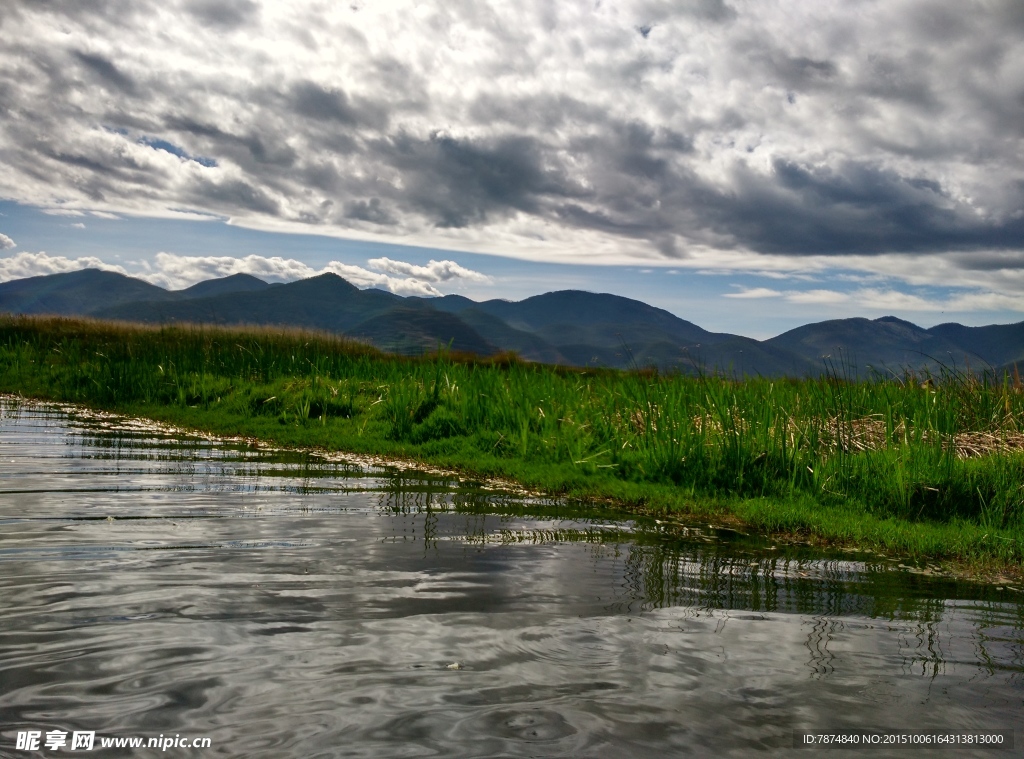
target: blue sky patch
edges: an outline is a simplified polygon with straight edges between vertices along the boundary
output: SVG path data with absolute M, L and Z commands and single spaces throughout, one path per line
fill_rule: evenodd
M 144 137 L 139 140 L 139 143 L 157 150 L 162 150 L 178 157 L 198 163 L 205 167 L 216 167 L 218 164 L 216 160 L 212 158 L 199 156 L 194 156 L 190 154 L 182 148 L 170 142 L 158 138 Z

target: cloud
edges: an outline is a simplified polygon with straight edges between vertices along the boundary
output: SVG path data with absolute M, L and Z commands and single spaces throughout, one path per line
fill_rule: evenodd
M 393 260 L 385 257 L 368 260 L 368 264 L 375 269 L 387 273 L 403 275 L 434 283 L 460 279 L 485 283 L 491 282 L 491 278 L 478 272 L 466 268 L 450 260 L 439 261 L 430 260 L 426 266 L 421 266 Z
M 433 286 L 430 282 L 414 278 L 393 277 L 356 266 L 337 262 L 330 262 L 321 272 L 329 271 L 339 275 L 359 287 L 371 287 L 388 290 L 401 295 L 412 295 L 432 297 L 441 295 L 440 291 Z
M 307 278 L 330 272 L 337 274 L 358 287 L 384 289 L 403 295 L 440 296 L 441 292 L 432 285 L 436 283 L 460 281 L 490 282 L 488 277 L 450 261 L 430 261 L 427 266 L 419 266 L 386 258 L 369 260 L 370 269 L 355 265 L 332 261 L 322 268 L 316 269 L 296 259 L 251 255 L 239 258 L 228 256 L 185 256 L 163 252 L 156 254 L 153 265 L 144 264 L 142 272 L 136 275 L 145 280 L 169 289 L 181 289 L 200 281 L 242 273 L 250 274 L 266 281 L 284 282 Z
M 989 292 L 998 297 L 991 301 L 1014 304 L 1010 310 L 1019 311 L 1024 305 L 1024 259 L 1013 251 L 1001 250 L 979 250 L 967 252 L 825 256 L 819 255 L 797 257 L 773 254 L 756 254 L 749 251 L 700 251 L 674 265 L 688 268 L 705 275 L 751 274 L 781 282 L 820 282 L 824 280 L 892 288 L 909 286 L 960 290 L 965 293 Z M 729 293 L 728 297 L 745 297 L 746 288 L 739 288 L 739 293 Z M 793 289 L 787 291 L 777 288 L 784 294 L 801 291 Z
M 851 299 L 851 295 L 833 290 L 823 289 L 814 289 L 805 291 L 794 291 L 786 294 L 785 298 L 790 302 L 804 304 L 835 304 L 844 302 Z
M 87 75 L 102 87 L 119 90 L 125 94 L 134 96 L 136 92 L 136 86 L 132 78 L 119 69 L 113 62 L 101 55 L 91 54 L 76 50 L 72 52 L 72 58 L 77 60 Z
M 123 267 L 108 264 L 95 257 L 84 257 L 72 259 L 61 256 L 51 256 L 44 252 L 22 252 L 12 256 L 0 258 L 0 283 L 16 279 L 68 272 L 88 268 L 95 268 L 127 274 L 128 273 Z
M 8 236 L 0 232 L 0 250 L 7 250 L 16 247 L 15 241 Z
M 192 0 L 184 4 L 186 11 L 195 17 L 200 23 L 230 30 L 243 27 L 253 22 L 259 11 L 259 5 L 251 0 Z
M 143 263 L 143 270 L 137 276 L 154 284 L 170 289 L 181 289 L 201 281 L 243 273 L 250 274 L 266 281 L 291 281 L 315 276 L 318 272 L 299 260 L 253 255 L 238 258 L 229 256 L 185 256 L 161 252 L 156 254 L 153 264 Z
M 835 306 L 841 304 L 853 306 L 857 313 L 872 312 L 942 312 L 1009 311 L 1024 312 L 1024 298 L 1013 294 L 979 290 L 954 292 L 940 297 L 905 292 L 894 289 L 863 287 L 847 292 L 825 289 L 795 290 L 780 291 L 762 287 L 758 288 L 741 288 L 739 292 L 722 294 L 725 298 L 746 299 L 778 298 L 794 304 Z
M 920 260 L 936 261 L 950 280 L 995 278 L 992 256 L 1004 256 L 1003 269 L 1024 269 L 1024 90 L 1024 22 L 1018 0 L 778 3 L 636 0 L 602 3 L 496 2 L 324 4 L 310 0 L 286 4 L 247 0 L 160 2 L 39 3 L 13 0 L 0 57 L 1 196 L 66 215 L 86 213 L 161 215 L 191 211 L 229 218 L 236 224 L 579 263 L 628 263 L 792 273 L 824 266 L 909 278 L 929 277 Z M 389 273 L 429 284 L 427 274 Z
M 308 278 L 330 272 L 339 275 L 358 287 L 384 289 L 398 294 L 434 297 L 443 294 L 433 285 L 442 282 L 452 284 L 462 281 L 490 283 L 489 277 L 451 261 L 430 261 L 426 267 L 385 258 L 368 261 L 370 268 L 334 261 L 319 269 L 294 259 L 253 255 L 238 258 L 229 256 L 186 256 L 163 252 L 157 254 L 152 262 L 139 262 L 131 272 L 123 266 L 109 264 L 96 257 L 71 258 L 50 255 L 44 252 L 24 252 L 0 258 L 0 281 L 95 268 L 126 274 L 171 290 L 182 289 L 198 282 L 244 272 L 269 282 L 285 282 Z
M 745 288 L 738 292 L 724 294 L 722 297 L 738 299 L 757 299 L 779 297 L 784 295 L 783 292 L 763 287 L 749 289 Z
M 897 291 L 866 288 L 850 293 L 850 300 L 860 306 L 874 311 L 949 312 L 993 311 L 1002 310 L 1024 312 L 1024 301 L 1019 297 L 991 292 L 978 292 L 958 293 L 939 298 L 929 297 Z

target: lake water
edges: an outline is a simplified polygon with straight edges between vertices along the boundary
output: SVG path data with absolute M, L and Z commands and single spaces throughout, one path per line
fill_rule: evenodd
M 1020 590 L 967 583 L 906 571 L 876 554 L 827 553 L 699 524 L 660 523 L 491 490 L 457 479 L 246 447 L 6 401 L 0 412 L 0 756 L 156 756 L 157 749 L 100 748 L 100 738 L 209 738 L 209 748 L 168 747 L 162 756 L 299 757 L 383 757 L 906 756 L 908 749 L 793 749 L 796 730 L 1016 730 L 1016 749 L 929 749 L 911 756 L 1021 756 L 1024 737 L 1024 607 Z M 17 747 L 19 732 L 96 732 L 93 752 Z

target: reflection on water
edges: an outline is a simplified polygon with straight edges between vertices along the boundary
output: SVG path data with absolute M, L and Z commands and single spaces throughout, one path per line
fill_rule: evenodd
M 57 410 L 6 403 L 0 425 L 0 756 L 14 755 L 18 730 L 92 730 L 112 736 L 208 735 L 213 745 L 196 756 L 704 756 L 789 755 L 793 729 L 1020 729 L 1024 704 L 1024 607 L 1021 593 L 906 572 L 871 554 L 824 554 L 702 524 L 662 523 L 484 489 L 478 483 L 161 434 L 130 423 L 70 418 Z

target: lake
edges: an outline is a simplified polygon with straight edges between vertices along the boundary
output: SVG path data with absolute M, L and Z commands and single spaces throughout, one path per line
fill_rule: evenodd
M 591 505 L 559 503 L 448 476 L 176 434 L 127 420 L 6 400 L 0 412 L 0 756 L 71 756 L 73 733 L 92 733 L 97 756 L 147 756 L 157 749 L 100 746 L 101 739 L 177 741 L 164 756 L 299 757 L 566 757 L 785 756 L 1021 756 L 1024 737 L 1024 596 L 1019 588 L 957 581 L 868 552 L 815 550 L 700 522 L 633 517 Z M 794 748 L 796 731 L 934 731 L 961 734 L 1014 730 L 999 748 L 878 746 Z M 67 746 L 46 748 L 47 733 L 67 735 Z

